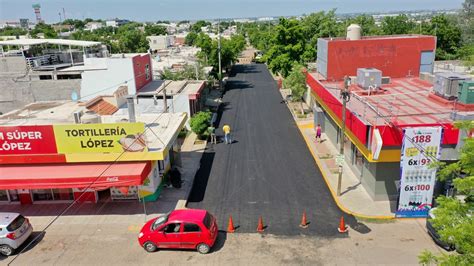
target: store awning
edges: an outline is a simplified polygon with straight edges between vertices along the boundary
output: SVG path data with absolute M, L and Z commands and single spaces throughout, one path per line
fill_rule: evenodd
M 141 185 L 151 171 L 151 162 L 134 162 L 132 163 L 98 163 L 76 164 L 58 164 L 22 166 L 18 165 L 0 166 L 0 190 L 13 189 L 37 189 L 60 188 L 85 188 L 90 186 L 90 188 L 103 188 L 119 186 Z

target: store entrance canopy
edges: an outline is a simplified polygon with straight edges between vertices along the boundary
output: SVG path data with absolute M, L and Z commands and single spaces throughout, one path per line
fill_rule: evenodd
M 120 186 L 141 185 L 151 171 L 151 162 L 134 162 L 132 163 L 96 163 L 78 164 L 42 165 L 20 166 L 16 165 L 8 166 L 0 166 L 0 190 L 13 189 L 43 189 L 66 188 L 102 188 Z

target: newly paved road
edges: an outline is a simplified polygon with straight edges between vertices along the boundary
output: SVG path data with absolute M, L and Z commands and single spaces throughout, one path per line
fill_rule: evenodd
M 205 208 L 216 215 L 221 229 L 226 229 L 228 217 L 232 215 L 239 232 L 256 232 L 258 217 L 262 216 L 268 233 L 283 235 L 307 234 L 331 237 L 340 236 L 337 231 L 338 222 L 342 214 L 334 202 L 318 168 L 285 104 L 281 103 L 282 98 L 271 75 L 264 64 L 234 65 L 223 100 L 225 104 L 220 117 L 218 135 L 222 133 L 222 125 L 227 124 L 231 125 L 234 141 L 230 146 L 223 143 L 215 145 L 208 144 L 208 149 L 201 161 L 201 167 L 195 178 L 195 183 L 188 202 L 189 208 Z M 298 228 L 303 210 L 306 210 L 310 224 L 308 229 Z M 346 217 L 350 224 L 353 220 L 352 217 Z

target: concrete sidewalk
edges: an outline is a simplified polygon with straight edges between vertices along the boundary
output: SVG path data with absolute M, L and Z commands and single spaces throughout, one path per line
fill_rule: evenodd
M 316 162 L 320 169 L 333 197 L 340 209 L 347 213 L 364 218 L 387 219 L 391 219 L 395 217 L 393 212 L 396 202 L 392 201 L 374 201 L 362 186 L 359 179 L 352 171 L 349 167 L 344 161 L 343 170 L 343 175 L 341 188 L 341 197 L 336 195 L 337 188 L 338 168 L 335 158 L 338 153 L 338 149 L 330 142 L 323 132 L 322 139 L 327 141 L 320 143 L 315 141 L 315 132 L 313 122 L 297 122 L 298 126 Z

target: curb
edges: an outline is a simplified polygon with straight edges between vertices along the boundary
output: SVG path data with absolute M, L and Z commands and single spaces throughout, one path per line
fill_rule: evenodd
M 307 138 L 304 133 L 302 129 L 311 127 L 308 125 L 300 125 L 296 124 L 301 134 L 304 139 L 307 146 L 316 163 L 322 174 L 324 180 L 336 204 L 344 213 L 358 217 L 368 219 L 372 219 L 387 220 L 396 219 L 395 215 L 391 216 L 375 215 L 367 215 L 358 213 L 350 210 L 343 206 L 336 195 L 336 194 L 333 190 L 330 185 L 327 177 L 325 171 L 323 171 L 323 166 L 319 158 L 318 159 L 314 152 L 311 148 Z

